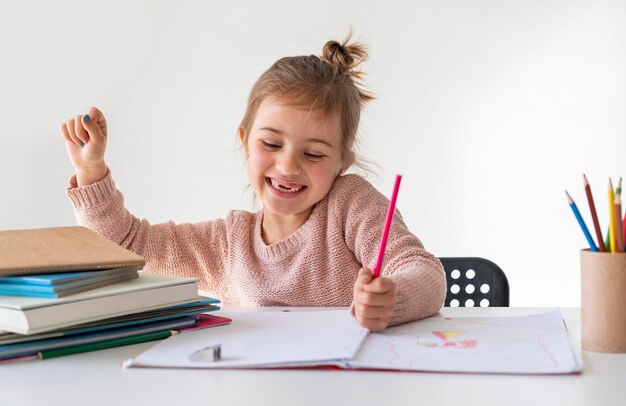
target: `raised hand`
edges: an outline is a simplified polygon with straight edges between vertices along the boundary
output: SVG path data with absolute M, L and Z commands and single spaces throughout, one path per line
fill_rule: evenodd
M 101 179 L 107 174 L 107 168 L 104 160 L 107 138 L 107 126 L 105 118 L 101 111 L 95 107 L 91 107 L 86 115 L 79 115 L 69 120 L 60 126 L 60 132 L 66 142 L 66 149 L 71 162 L 75 169 L 78 186 L 88 185 Z

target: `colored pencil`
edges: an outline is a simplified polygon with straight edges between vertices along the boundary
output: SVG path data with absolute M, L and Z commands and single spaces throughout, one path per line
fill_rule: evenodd
M 615 212 L 615 222 L 616 226 L 615 230 L 616 246 L 616 252 L 624 252 L 624 242 L 622 225 L 621 216 L 621 201 L 620 194 L 615 194 L 614 208 Z
M 622 221 L 622 230 L 624 238 L 624 251 L 626 251 L 626 211 L 624 211 L 624 218 Z
M 566 195 L 568 199 L 568 202 L 582 230 L 589 244 L 591 251 L 597 252 L 598 250 L 580 213 L 574 201 L 566 190 Z
M 608 196 L 609 206 L 609 238 L 610 252 L 615 253 L 616 244 L 615 233 L 615 211 L 614 198 L 615 194 L 613 190 L 611 179 L 609 178 Z
M 605 241 L 605 245 L 607 249 L 607 251 L 609 251 L 610 243 L 610 226 L 607 230 Z M 621 197 L 621 187 L 622 183 L 621 180 L 621 176 L 620 178 L 620 182 L 619 180 L 618 185 L 614 192 L 616 194 L 620 194 Z M 611 197 L 609 203 L 612 204 L 614 202 Z
M 603 239 L 601 229 L 599 223 L 592 193 L 590 187 L 589 183 L 585 175 L 583 174 L 584 185 L 585 191 L 589 206 L 592 218 L 598 244 L 599 251 L 606 252 L 606 248 Z
M 620 208 L 616 210 L 618 214 L 616 221 L 616 225 L 620 226 L 622 231 L 622 251 L 620 252 L 626 251 L 626 238 L 623 233 L 625 232 L 623 225 L 623 223 L 621 220 L 621 203 L 622 181 L 622 177 L 620 177 L 618 184 L 616 188 L 616 194 L 619 195 L 620 207 Z M 616 239 L 617 241 L 617 236 Z
M 394 187 L 391 198 L 389 204 L 380 244 L 377 262 L 375 267 L 373 271 L 373 278 L 377 278 L 380 274 L 382 266 L 387 240 L 392 222 L 396 201 L 401 180 L 402 176 L 400 175 L 396 175 Z

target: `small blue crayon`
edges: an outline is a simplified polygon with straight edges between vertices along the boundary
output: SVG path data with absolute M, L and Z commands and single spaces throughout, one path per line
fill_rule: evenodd
M 590 246 L 591 251 L 597 252 L 598 250 L 586 225 L 574 201 L 571 197 L 567 191 L 566 192 L 567 197 L 570 206 L 584 234 Z

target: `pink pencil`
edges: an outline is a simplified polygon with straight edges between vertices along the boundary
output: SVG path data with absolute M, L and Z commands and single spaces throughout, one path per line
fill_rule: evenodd
M 377 262 L 375 267 L 373 271 L 373 278 L 379 277 L 382 266 L 386 245 L 395 209 L 395 205 L 402 176 L 400 175 L 396 175 L 394 187 L 392 195 L 389 203 L 388 210 L 385 223 L 381 240 Z

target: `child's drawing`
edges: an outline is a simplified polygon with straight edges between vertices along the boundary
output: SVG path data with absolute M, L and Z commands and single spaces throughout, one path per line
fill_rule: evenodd
M 430 337 L 421 338 L 423 336 L 418 336 L 416 345 L 428 347 L 451 348 L 461 349 L 464 348 L 473 348 L 477 346 L 478 342 L 472 339 L 455 339 L 466 332 L 460 331 L 432 331 L 432 334 L 440 339 L 439 341 L 427 341 Z
M 460 317 L 451 318 L 435 317 L 392 327 L 378 333 L 372 333 L 350 365 L 354 367 L 427 371 L 500 373 L 564 373 L 580 371 L 582 363 L 573 352 L 560 310 L 556 309 L 548 313 L 525 316 L 480 318 Z

